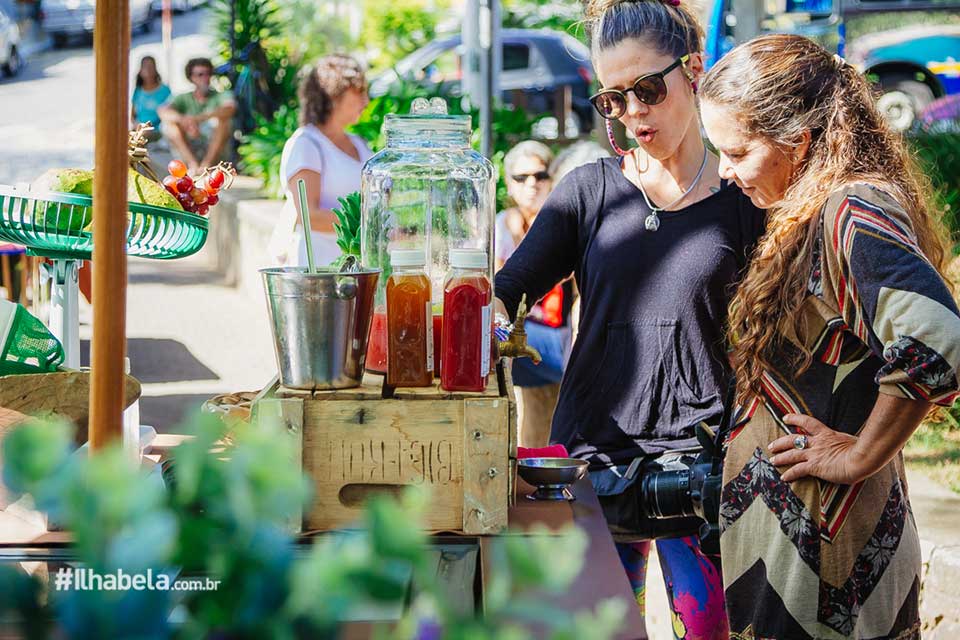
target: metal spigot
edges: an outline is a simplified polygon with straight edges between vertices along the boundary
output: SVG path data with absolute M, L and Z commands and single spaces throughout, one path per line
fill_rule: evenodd
M 527 342 L 527 336 L 524 328 L 527 312 L 526 301 L 526 295 L 524 294 L 517 309 L 516 319 L 506 341 L 498 342 L 498 352 L 501 357 L 509 357 L 513 358 L 522 357 L 528 357 L 536 364 L 540 363 L 542 358 L 538 350 L 531 346 Z

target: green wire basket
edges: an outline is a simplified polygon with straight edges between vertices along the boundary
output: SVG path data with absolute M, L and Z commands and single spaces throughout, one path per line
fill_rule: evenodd
M 23 191 L 0 185 L 0 240 L 25 245 L 31 254 L 57 258 L 89 260 L 93 249 L 93 236 L 89 229 L 93 219 L 92 196 L 54 192 Z M 193 254 L 204 245 L 208 232 L 208 219 L 193 213 L 133 202 L 128 204 L 127 223 L 127 255 L 159 259 L 175 259 Z

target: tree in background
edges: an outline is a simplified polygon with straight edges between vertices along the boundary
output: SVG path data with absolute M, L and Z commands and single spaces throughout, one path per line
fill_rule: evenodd
M 361 43 L 366 49 L 371 70 L 375 71 L 387 69 L 392 66 L 399 60 L 427 43 L 435 37 L 437 32 L 437 15 L 446 12 L 448 0 L 393 0 L 389 2 L 378 0 L 364 0 L 364 20 L 361 38 Z
M 275 0 L 211 0 L 212 31 L 219 35 L 215 41 L 216 53 L 222 60 L 229 60 L 231 56 L 230 43 L 231 30 L 234 35 L 235 51 L 241 51 L 254 42 L 258 42 L 264 49 L 268 48 L 271 42 L 280 37 L 283 27 L 280 14 L 280 4 Z M 230 20 L 234 18 L 232 26 Z M 230 14 L 233 6 L 233 15 Z
M 231 56 L 231 30 L 234 34 L 233 53 L 237 57 L 254 46 L 264 53 L 259 59 L 236 60 L 232 70 L 234 79 L 248 67 L 257 66 L 256 71 L 264 76 L 266 90 L 272 98 L 272 108 L 268 109 L 257 103 L 255 113 L 269 119 L 283 106 L 296 110 L 300 70 L 306 64 L 330 52 L 351 50 L 353 46 L 344 21 L 313 0 L 212 0 L 212 30 L 219 35 L 215 42 L 216 52 L 220 59 L 229 61 Z M 234 12 L 234 22 L 231 27 L 231 4 Z
M 360 48 L 357 43 L 350 35 L 350 29 L 345 18 L 337 14 L 334 3 L 319 3 L 315 0 L 283 0 L 280 14 L 284 24 L 284 31 L 282 38 L 286 41 L 288 49 L 296 59 L 307 65 L 327 54 L 337 52 L 353 52 Z
M 558 2 L 554 0 L 503 0 L 502 28 L 530 28 L 534 29 L 547 28 L 565 32 L 577 38 L 582 42 L 587 43 L 586 32 L 580 22 L 583 18 L 583 10 L 580 2 Z

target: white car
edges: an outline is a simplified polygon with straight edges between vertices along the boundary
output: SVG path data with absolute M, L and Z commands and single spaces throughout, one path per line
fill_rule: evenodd
M 64 46 L 71 36 L 92 35 L 95 21 L 95 0 L 43 0 L 42 8 L 43 14 L 43 28 L 51 37 L 55 46 Z M 152 29 L 154 16 L 150 0 L 130 0 L 129 7 L 132 29 L 147 33 Z
M 20 33 L 16 21 L 0 8 L 0 69 L 4 76 L 13 77 L 22 69 L 23 60 L 19 51 L 20 41 Z

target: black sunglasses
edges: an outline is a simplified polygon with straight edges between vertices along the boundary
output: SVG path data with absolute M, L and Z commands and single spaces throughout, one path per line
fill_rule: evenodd
M 511 177 L 516 183 L 525 183 L 530 177 L 534 177 L 537 182 L 545 181 L 550 179 L 550 174 L 546 170 L 528 174 L 512 174 Z
M 637 79 L 632 86 L 622 91 L 615 89 L 604 89 L 590 97 L 590 101 L 602 117 L 609 120 L 617 119 L 623 116 L 627 108 L 627 93 L 632 91 L 641 103 L 648 105 L 657 105 L 664 101 L 667 95 L 667 87 L 664 79 L 671 71 L 689 60 L 689 55 L 682 55 L 662 71 L 645 75 Z

